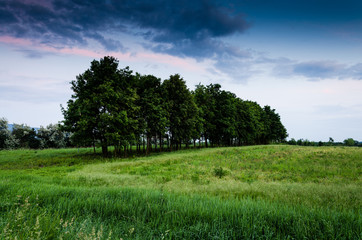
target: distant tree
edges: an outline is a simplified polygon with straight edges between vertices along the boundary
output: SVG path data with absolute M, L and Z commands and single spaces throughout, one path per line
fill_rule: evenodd
M 311 142 L 307 139 L 306 138 L 303 142 L 303 145 L 306 146 L 310 146 L 311 144 Z
M 297 145 L 297 141 L 293 138 L 291 138 L 288 142 L 288 144 L 293 145 Z
M 33 148 L 35 149 L 40 147 L 40 140 L 37 136 L 35 129 L 28 126 L 24 124 L 14 124 L 13 127 L 12 133 L 13 141 L 12 139 L 13 145 L 12 147 L 21 148 Z
M 40 140 L 40 147 L 43 148 L 62 148 L 66 147 L 69 140 L 68 138 L 68 134 L 67 133 L 62 131 L 60 124 L 50 124 L 46 127 L 41 126 L 39 130 L 38 131 L 37 135 Z
M 7 148 L 7 144 L 6 144 L 10 137 L 11 133 L 9 129 L 8 128 L 8 121 L 4 118 L 0 118 L 0 149 L 3 149 Z
M 102 152 L 105 157 L 108 153 L 108 145 L 114 145 L 117 147 L 121 145 L 126 146 L 128 141 L 133 138 L 136 126 L 135 113 L 137 110 L 135 103 L 137 98 L 136 92 L 132 85 L 134 78 L 131 71 L 127 68 L 120 70 L 118 68 L 118 60 L 112 57 L 105 57 L 99 61 L 92 61 L 91 67 L 82 74 L 77 76 L 76 80 L 71 82 L 74 93 L 71 100 L 67 102 L 67 109 L 62 108 L 64 119 L 64 126 L 67 131 L 73 132 L 73 139 L 95 144 L 98 140 L 102 148 Z
M 344 143 L 345 146 L 355 146 L 357 142 L 358 141 L 356 141 L 352 138 L 347 138 L 349 139 L 345 139 L 343 143 Z
M 331 137 L 329 137 L 328 145 L 332 146 L 334 143 L 334 139 Z

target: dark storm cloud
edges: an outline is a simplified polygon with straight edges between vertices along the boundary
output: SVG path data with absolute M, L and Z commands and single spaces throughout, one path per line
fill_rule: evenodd
M 128 0 L 124 1 L 100 0 L 83 1 L 75 0 L 54 0 L 44 5 L 42 1 L 16 0 L 0 0 L 0 34 L 39 40 L 43 43 L 55 45 L 88 45 L 88 39 L 95 40 L 108 50 L 125 50 L 126 44 L 116 37 L 111 38 L 106 36 L 117 36 L 117 33 L 122 33 L 140 35 L 151 43 L 154 51 L 162 52 L 180 56 L 187 56 L 200 58 L 209 57 L 220 52 L 220 49 L 225 50 L 224 43 L 217 38 L 243 32 L 249 26 L 242 15 L 213 1 L 200 0 L 190 1 L 185 0 L 177 1 L 160 0 L 146 1 Z

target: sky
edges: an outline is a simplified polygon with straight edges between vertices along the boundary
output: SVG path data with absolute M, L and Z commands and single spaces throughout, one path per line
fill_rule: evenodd
M 90 61 L 111 55 L 118 59 L 120 68 L 128 66 L 135 72 L 154 75 L 163 79 L 177 73 L 181 75 L 191 90 L 198 84 L 220 83 L 223 89 L 235 93 L 239 98 L 258 102 L 262 106 L 269 105 L 278 113 L 291 138 L 315 141 L 328 141 L 331 136 L 336 142 L 349 138 L 362 141 L 362 1 L 358 0 L 214 0 L 155 0 L 151 1 L 141 0 L 0 0 L 0 117 L 4 117 L 11 123 L 23 123 L 33 127 L 46 126 L 63 120 L 60 104 L 65 107 L 71 96 L 70 82 L 90 67 Z

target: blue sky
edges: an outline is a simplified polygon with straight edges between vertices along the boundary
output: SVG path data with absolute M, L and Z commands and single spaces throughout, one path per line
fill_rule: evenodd
M 99 0 L 85 1 L 69 0 L 0 0 L 0 116 L 8 119 L 10 123 L 25 123 L 34 127 L 43 126 L 63 120 L 59 104 L 65 105 L 71 94 L 69 82 L 89 67 L 92 60 L 111 54 L 120 60 L 120 67 L 129 66 L 132 70 L 144 74 L 152 74 L 166 80 L 171 74 L 179 73 L 187 82 L 190 90 L 197 84 L 220 83 L 224 89 L 231 91 L 241 98 L 256 101 L 262 105 L 269 105 L 277 111 L 288 131 L 290 138 L 328 141 L 329 136 L 340 142 L 349 137 L 362 141 L 362 30 L 362 1 L 356 0 L 335 1 L 317 0 L 274 0 L 215 0 L 171 1 L 161 0 L 147 1 L 135 0 L 131 1 Z

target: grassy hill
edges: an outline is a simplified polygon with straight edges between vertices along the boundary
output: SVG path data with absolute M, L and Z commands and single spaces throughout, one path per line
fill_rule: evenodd
M 21 239 L 39 238 L 44 239 L 138 239 L 323 239 L 361 239 L 362 180 L 361 176 L 362 148 L 332 147 L 303 147 L 278 145 L 276 146 L 259 146 L 186 150 L 170 153 L 154 154 L 148 157 L 136 157 L 125 159 L 114 158 L 104 159 L 97 155 L 92 155 L 92 149 L 32 150 L 0 151 L 0 238 Z

